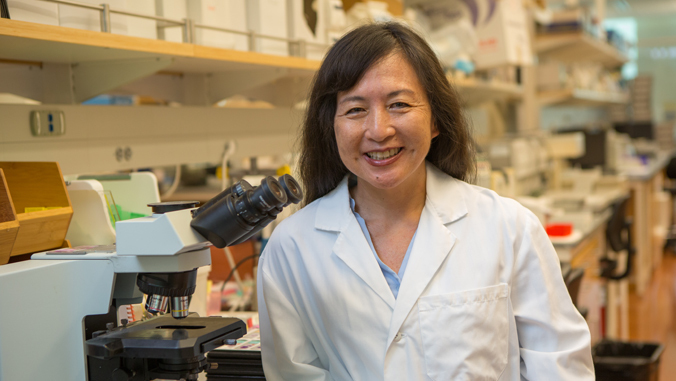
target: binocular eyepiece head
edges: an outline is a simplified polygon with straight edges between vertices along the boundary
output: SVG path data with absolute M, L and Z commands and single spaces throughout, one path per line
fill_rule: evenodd
M 281 210 L 292 203 L 301 202 L 303 194 L 300 185 L 291 175 L 284 175 L 278 180 L 270 176 L 263 178 L 259 186 L 253 187 L 247 182 L 242 180 L 221 193 L 194 212 L 191 226 L 219 249 L 228 246 L 251 236 L 275 219 Z

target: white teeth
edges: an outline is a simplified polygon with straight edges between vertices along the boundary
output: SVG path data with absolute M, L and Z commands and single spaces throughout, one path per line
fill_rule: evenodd
M 396 155 L 400 152 L 401 148 L 395 148 L 390 150 L 382 152 L 368 152 L 367 154 L 371 159 L 378 160 L 384 160 Z

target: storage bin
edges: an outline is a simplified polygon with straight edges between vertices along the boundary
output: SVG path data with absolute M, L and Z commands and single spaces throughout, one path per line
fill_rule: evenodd
M 58 26 L 59 24 L 59 18 L 58 5 L 54 3 L 50 3 L 38 0 L 8 0 L 7 4 L 9 8 L 10 16 L 11 20 L 16 20 L 44 24 Z
M 307 0 L 287 0 L 288 34 L 289 39 L 302 40 L 311 44 L 305 46 L 305 54 L 307 59 L 322 60 L 327 50 L 327 27 L 329 4 L 324 0 L 317 1 Z M 302 52 L 296 51 L 296 56 Z M 313 44 L 320 44 L 323 46 L 318 46 Z
M 246 12 L 248 28 L 259 34 L 283 38 L 288 38 L 287 11 L 287 5 L 285 0 L 246 0 Z M 269 39 L 267 38 L 257 38 L 256 41 L 255 51 L 267 54 L 289 56 L 289 46 L 288 42 Z
M 658 376 L 659 361 L 664 347 L 658 343 L 629 342 L 611 341 L 605 340 L 596 344 L 592 351 L 593 358 L 597 381 L 658 381 Z
M 101 32 L 101 12 L 93 9 L 84 8 L 63 4 L 59 4 L 59 22 L 60 26 L 87 30 Z M 111 32 L 115 34 L 128 35 L 128 16 L 117 14 L 111 14 L 110 19 Z M 79 0 L 78 2 L 97 6 L 103 3 L 107 4 L 112 8 L 118 10 L 126 10 L 126 0 Z
M 19 226 L 9 190 L 4 176 L 4 172 L 0 167 L 0 265 L 7 263 L 9 260 L 12 249 L 18 232 Z
M 65 237 L 73 212 L 59 165 L 55 162 L 0 162 L 0 167 L 3 171 L 6 182 L 7 195 L 15 213 L 19 226 L 15 241 L 11 250 L 10 256 L 25 254 L 56 248 L 63 246 Z
M 230 0 L 226 1 L 212 0 L 190 0 L 187 4 L 187 14 L 195 23 L 245 32 L 247 31 L 246 18 L 246 7 L 245 0 Z M 233 49 L 245 51 L 248 50 L 248 36 L 237 34 L 200 28 L 196 28 L 195 33 L 195 44 L 226 49 Z

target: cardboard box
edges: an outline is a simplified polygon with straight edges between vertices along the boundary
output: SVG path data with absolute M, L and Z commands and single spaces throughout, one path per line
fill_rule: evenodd
M 16 20 L 58 26 L 59 24 L 59 16 L 58 5 L 54 3 L 49 3 L 44 1 L 34 0 L 8 0 L 7 4 L 9 9 L 10 17 L 12 20 Z
M 157 39 L 157 21 L 138 17 L 127 16 L 127 20 L 128 26 L 127 31 L 128 35 L 138 37 L 153 39 Z M 156 15 L 156 8 L 154 2 L 151 0 L 126 0 L 125 6 L 127 11 L 150 16 Z
M 476 0 L 477 8 L 474 12 L 466 7 L 475 26 L 479 40 L 477 51 L 473 58 L 476 64 L 477 69 L 483 69 L 503 65 L 532 65 L 532 54 L 530 37 L 528 31 L 526 13 L 521 0 L 504 0 L 496 2 L 489 0 Z
M 387 9 L 389 13 L 395 16 L 403 16 L 404 9 L 404 5 L 402 0 L 377 0 L 387 4 Z M 344 8 L 345 11 L 349 11 L 349 10 L 355 3 L 362 2 L 368 2 L 364 0 L 343 0 Z
M 322 60 L 327 49 L 327 25 L 328 3 L 324 0 L 287 0 L 287 15 L 288 19 L 287 23 L 289 39 L 302 40 L 306 42 L 305 51 L 305 57 L 311 59 Z M 292 52 L 296 55 L 303 56 L 298 52 Z M 314 45 L 319 44 L 320 46 Z
M 176 20 L 185 20 L 188 16 L 186 0 L 155 0 L 156 15 Z M 174 42 L 183 42 L 183 26 L 166 26 L 158 29 L 158 38 L 164 40 Z
M 288 39 L 288 28 L 287 7 L 286 0 L 246 0 L 246 14 L 248 29 L 260 34 Z M 268 54 L 280 55 L 285 56 L 289 55 L 289 44 L 285 41 L 279 41 L 266 38 L 258 38 L 256 41 L 255 51 Z
M 191 0 L 187 2 L 187 16 L 197 24 L 200 24 L 247 32 L 246 17 L 246 0 Z M 228 49 L 248 50 L 248 37 L 244 35 L 240 35 L 226 32 L 196 28 L 195 31 L 195 44 Z
M 565 88 L 567 86 L 568 78 L 567 69 L 565 65 L 557 62 L 546 62 L 537 64 L 537 79 L 538 89 L 543 91 L 550 90 L 557 90 Z
M 62 174 L 57 162 L 0 162 L 0 167 L 3 171 L 5 180 L 3 188 L 7 196 L 3 201 L 11 201 L 19 226 L 14 243 L 11 249 L 10 256 L 16 256 L 56 248 L 63 246 L 66 234 L 73 212 Z
M 101 32 L 101 24 L 100 20 L 101 12 L 94 10 L 69 5 L 59 4 L 59 22 L 60 26 Z M 128 17 L 117 14 L 111 14 L 110 20 L 111 22 L 111 32 L 115 34 L 128 35 Z M 106 0 L 106 2 L 111 8 L 121 10 L 126 10 L 127 0 Z M 79 0 L 78 2 L 94 5 L 99 5 L 103 2 L 100 0 Z

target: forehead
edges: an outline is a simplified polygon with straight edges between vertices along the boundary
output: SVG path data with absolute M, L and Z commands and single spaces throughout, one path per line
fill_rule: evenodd
M 354 87 L 348 90 L 338 93 L 338 98 L 357 93 L 385 91 L 393 91 L 405 89 L 411 90 L 416 93 L 424 93 L 421 83 L 415 70 L 406 57 L 400 52 L 391 53 L 374 63 L 364 74 Z

